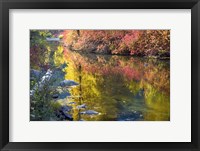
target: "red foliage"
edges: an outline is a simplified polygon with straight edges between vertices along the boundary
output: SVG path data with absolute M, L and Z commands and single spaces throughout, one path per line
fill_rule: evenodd
M 67 30 L 63 32 L 64 37 L 64 40 L 70 48 L 71 49 L 82 51 L 99 53 L 114 54 L 119 54 L 140 55 L 159 55 L 163 53 L 167 54 L 168 53 L 169 55 L 170 41 L 170 31 L 168 30 Z

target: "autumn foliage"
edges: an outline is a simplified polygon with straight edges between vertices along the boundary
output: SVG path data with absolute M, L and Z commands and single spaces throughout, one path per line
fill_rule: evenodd
M 75 50 L 79 51 L 88 52 L 108 54 L 128 55 L 145 56 L 150 56 L 169 57 L 170 55 L 170 31 L 168 30 L 65 30 L 63 33 L 63 38 L 67 45 L 71 50 Z

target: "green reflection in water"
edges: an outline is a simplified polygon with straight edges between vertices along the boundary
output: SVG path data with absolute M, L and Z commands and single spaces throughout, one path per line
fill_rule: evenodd
M 131 121 L 135 120 L 154 121 L 165 121 L 170 120 L 170 74 L 169 61 L 148 60 L 144 59 L 125 56 L 100 55 L 92 54 L 81 54 L 69 51 L 65 51 L 65 57 L 68 64 L 65 78 L 78 82 L 81 85 L 71 88 L 69 92 L 73 95 L 68 100 L 73 108 L 72 113 L 74 120 L 99 121 L 110 121 L 123 120 Z M 100 113 L 97 115 L 89 115 L 79 114 L 86 110 L 94 110 Z M 86 104 L 87 108 L 81 109 L 77 109 L 77 105 L 81 104 Z

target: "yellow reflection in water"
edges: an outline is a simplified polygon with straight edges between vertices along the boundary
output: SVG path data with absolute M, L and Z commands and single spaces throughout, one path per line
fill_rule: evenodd
M 119 120 L 120 114 L 125 113 L 121 120 L 130 118 L 128 115 L 137 111 L 143 116 L 134 120 L 159 121 L 163 121 L 170 120 L 170 108 L 169 85 L 169 64 L 162 62 L 153 62 L 144 60 L 137 58 L 133 58 L 125 56 L 109 56 L 85 54 L 80 54 L 75 52 L 67 51 L 65 56 L 65 60 L 68 64 L 65 77 L 67 79 L 73 80 L 79 83 L 79 85 L 70 89 L 72 97 L 68 98 L 68 102 L 74 102 L 73 107 L 73 112 L 72 112 L 74 120 L 91 120 L 104 121 Z M 79 114 L 86 110 L 94 110 L 100 113 L 97 115 L 85 115 Z M 87 108 L 85 109 L 77 109 L 77 106 L 82 104 L 86 104 Z

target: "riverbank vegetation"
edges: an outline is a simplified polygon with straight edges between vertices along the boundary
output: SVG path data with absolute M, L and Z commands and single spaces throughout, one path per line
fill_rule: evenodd
M 65 30 L 63 33 L 63 37 L 67 44 L 70 49 L 85 52 L 90 52 L 100 54 L 113 54 L 120 55 L 143 56 L 157 58 L 165 59 L 169 59 L 170 55 L 170 31 L 168 30 Z
M 63 54 L 64 50 L 62 46 L 59 41 L 47 41 L 46 37 L 47 38 L 54 38 L 61 32 L 59 31 L 37 30 L 31 30 L 30 35 L 30 92 L 30 101 L 31 105 L 30 110 L 31 120 L 61 120 L 62 118 L 59 112 L 59 108 L 61 108 L 61 104 L 54 101 L 54 98 L 58 98 L 57 95 L 61 94 L 65 97 L 68 93 L 68 90 L 63 91 L 62 89 L 58 87 L 60 82 L 64 80 L 65 72 L 67 65 L 67 63 L 64 58 Z

